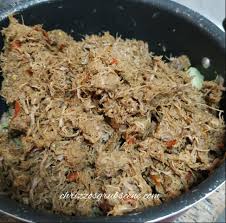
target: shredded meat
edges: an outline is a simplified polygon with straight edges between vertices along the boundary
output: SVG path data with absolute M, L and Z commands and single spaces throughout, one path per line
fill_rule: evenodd
M 187 70 L 191 65 L 189 58 L 185 55 L 183 55 L 177 58 L 170 58 L 171 62 L 169 64 L 171 67 L 177 70 Z
M 1 67 L 4 79 L 2 86 L 1 93 L 11 110 L 8 127 L 1 128 L 0 137 L 0 185 L 2 190 L 7 191 L 13 198 L 33 207 L 71 215 L 120 215 L 160 203 L 176 197 L 204 179 L 203 173 L 210 173 L 224 157 L 224 142 L 225 126 L 219 105 L 224 87 L 213 81 L 205 81 L 201 90 L 192 87 L 191 80 L 186 71 L 190 66 L 189 58 L 184 56 L 165 62 L 161 56 L 154 56 L 149 50 L 147 43 L 141 41 L 116 38 L 107 33 L 100 36 L 94 35 L 86 36 L 82 41 L 76 41 L 61 30 L 46 31 L 39 25 L 29 27 L 18 23 L 14 18 L 10 18 L 10 25 L 2 31 L 6 41 L 1 57 Z M 59 199 L 60 195 L 68 191 L 76 193 L 114 193 L 139 194 L 156 193 L 162 196 L 158 199 L 133 198 L 117 199 L 103 198 L 99 200 Z

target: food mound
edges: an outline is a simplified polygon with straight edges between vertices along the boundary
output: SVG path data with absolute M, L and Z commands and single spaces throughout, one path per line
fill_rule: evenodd
M 201 181 L 222 162 L 224 155 L 224 142 L 225 126 L 219 104 L 224 88 L 221 80 L 203 81 L 202 76 L 196 69 L 191 67 L 188 57 L 183 55 L 177 58 L 164 59 L 164 57 L 155 55 L 149 51 L 148 44 L 142 41 L 116 38 L 107 33 L 87 36 L 82 41 L 76 41 L 61 30 L 45 31 L 40 24 L 30 27 L 18 23 L 16 19 L 11 18 L 9 26 L 3 30 L 5 44 L 1 58 L 2 74 L 4 78 L 1 94 L 10 108 L 1 118 L 0 137 L 0 180 L 1 190 L 12 198 L 36 208 L 72 215 L 92 216 L 101 215 L 120 215 L 166 202 L 182 194 Z M 128 196 L 112 198 L 104 196 L 99 199 L 75 199 L 62 197 L 66 193 L 82 194 L 122 194 Z M 144 194 L 152 194 L 159 195 L 147 198 Z M 134 198 L 134 194 L 139 194 L 139 198 Z

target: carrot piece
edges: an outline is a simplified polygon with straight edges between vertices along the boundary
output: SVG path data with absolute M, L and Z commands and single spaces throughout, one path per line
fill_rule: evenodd
M 67 46 L 64 44 L 60 44 L 59 49 L 61 51 Z
M 113 58 L 110 64 L 113 65 L 114 64 L 118 64 L 118 60 L 115 58 Z
M 18 101 L 15 102 L 15 107 L 14 118 L 18 116 L 20 112 L 21 108 L 20 105 Z
M 66 178 L 67 178 L 68 181 L 72 182 L 76 182 L 79 176 L 79 173 L 77 172 L 71 172 L 73 173 L 69 173 Z
M 136 138 L 133 136 L 130 136 L 126 137 L 126 142 L 130 145 L 137 143 L 136 142 Z
M 166 141 L 165 143 L 167 148 L 171 148 L 175 145 L 177 141 L 175 140 L 169 140 L 171 141 Z
M 154 183 L 158 186 L 160 186 L 161 182 L 161 180 L 159 176 L 155 175 L 150 175 L 152 181 L 154 181 Z
M 41 31 L 47 43 L 50 44 L 51 43 L 48 33 L 44 30 L 42 29 Z
M 15 49 L 18 50 L 21 46 L 21 42 L 18 40 L 13 40 L 15 41 L 11 42 L 11 49 Z

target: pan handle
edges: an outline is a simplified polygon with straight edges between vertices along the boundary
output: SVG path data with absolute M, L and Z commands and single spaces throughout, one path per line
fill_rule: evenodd
M 225 32 L 226 30 L 226 17 L 223 21 L 223 25 Z

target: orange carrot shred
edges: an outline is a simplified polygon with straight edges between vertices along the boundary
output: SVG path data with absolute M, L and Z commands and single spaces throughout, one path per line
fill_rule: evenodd
M 169 140 L 171 141 L 166 141 L 165 143 L 167 148 L 171 148 L 175 145 L 177 141 L 175 140 Z
M 130 145 L 137 143 L 136 142 L 136 141 L 135 137 L 131 136 L 129 136 L 126 138 L 126 142 Z
M 59 49 L 61 51 L 67 46 L 64 44 L 60 44 Z
M 11 48 L 14 49 L 18 50 L 21 46 L 21 42 L 18 40 L 14 40 L 11 44 Z
M 160 186 L 161 180 L 159 176 L 155 175 L 150 175 L 151 179 L 152 180 L 153 180 L 156 185 L 159 186 Z
M 77 172 L 73 172 L 67 175 L 67 179 L 71 182 L 76 182 L 79 176 L 79 173 Z
M 20 105 L 18 101 L 15 102 L 15 107 L 14 118 L 18 116 L 20 112 L 21 108 Z
M 50 44 L 51 42 L 48 34 L 45 30 L 41 30 L 42 33 L 47 43 Z
M 113 58 L 110 64 L 113 65 L 114 64 L 118 64 L 118 62 L 116 58 Z

